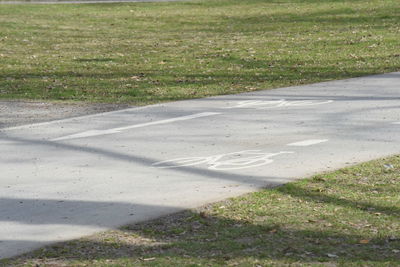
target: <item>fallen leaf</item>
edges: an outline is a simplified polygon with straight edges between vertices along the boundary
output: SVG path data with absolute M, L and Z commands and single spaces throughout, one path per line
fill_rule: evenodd
M 371 241 L 368 239 L 362 239 L 364 240 L 360 240 L 359 243 L 362 244 L 367 244 Z

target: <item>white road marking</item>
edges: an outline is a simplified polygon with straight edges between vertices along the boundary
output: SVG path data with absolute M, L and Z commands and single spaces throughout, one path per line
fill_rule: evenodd
M 140 110 L 145 109 L 150 107 L 148 106 L 145 106 L 141 107 L 137 107 L 119 110 L 105 112 L 93 114 L 74 117 L 70 118 L 55 120 L 50 121 L 46 122 L 27 124 L 18 126 L 14 126 L 0 129 L 0 132 L 4 131 L 8 131 L 24 129 L 37 127 L 51 125 L 56 123 L 60 123 L 73 122 L 84 119 L 105 116 L 111 114 L 115 114 L 127 112 Z M 155 104 L 150 106 L 151 107 L 155 107 L 163 105 L 161 104 Z
M 278 100 L 272 100 L 268 101 L 262 100 L 249 100 L 241 101 L 237 102 L 234 106 L 228 107 L 224 107 L 224 109 L 243 108 L 252 108 L 261 110 L 264 109 L 277 108 L 281 107 L 304 106 L 310 106 L 326 104 L 334 102 L 331 100 L 291 100 L 282 99 Z
M 0 140 L 0 144 L 3 145 L 8 145 L 13 144 L 14 146 L 15 142 L 11 140 Z
M 397 124 L 395 125 L 400 124 L 400 122 L 394 122 L 391 124 Z
M 312 145 L 321 143 L 326 142 L 329 140 L 327 139 L 308 139 L 310 140 L 306 140 L 292 143 L 286 145 L 289 146 L 310 146 Z
M 95 136 L 111 134 L 118 133 L 122 131 L 136 128 L 140 128 L 150 126 L 170 123 L 198 118 L 212 116 L 220 114 L 216 112 L 201 112 L 203 113 L 198 113 L 191 115 L 162 120 L 133 125 L 122 127 L 104 130 L 91 130 L 79 133 L 51 139 L 51 141 L 69 140 L 70 139 L 82 138 Z
M 246 151 L 241 151 L 229 153 L 210 156 L 202 157 L 196 157 L 178 158 L 170 160 L 162 161 L 151 164 L 157 168 L 176 168 L 183 167 L 206 164 L 208 169 L 213 170 L 234 170 L 257 167 L 272 163 L 273 161 L 272 157 L 282 154 L 290 154 L 295 152 L 287 151 L 282 151 L 275 153 L 264 152 L 260 150 L 244 150 Z

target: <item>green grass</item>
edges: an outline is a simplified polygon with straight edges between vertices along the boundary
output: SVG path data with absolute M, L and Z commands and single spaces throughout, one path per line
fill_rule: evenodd
M 208 0 L 188 2 L 67 5 L 0 5 L 0 97 L 4 99 L 32 99 L 130 103 L 139 105 L 143 104 L 280 87 L 394 71 L 400 70 L 400 2 L 396 0 L 345 1 L 309 0 L 274 1 L 261 0 Z
M 13 259 L 0 261 L 0 265 L 23 266 L 375 266 L 400 266 L 400 155 L 389 158 L 374 161 L 333 172 L 319 175 L 272 189 L 268 189 L 231 199 L 195 210 L 183 212 L 148 222 L 124 227 L 118 230 L 110 231 L 73 241 L 50 246 Z

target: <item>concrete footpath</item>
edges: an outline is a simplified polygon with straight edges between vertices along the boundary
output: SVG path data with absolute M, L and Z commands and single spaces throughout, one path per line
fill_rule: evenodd
M 176 102 L 111 112 L 51 122 L 4 129 L 0 129 L 0 258 L 9 257 L 54 242 L 71 239 L 128 223 L 137 222 L 270 186 L 274 186 L 313 174 L 400 152 L 400 72 L 381 75 L 250 93 Z

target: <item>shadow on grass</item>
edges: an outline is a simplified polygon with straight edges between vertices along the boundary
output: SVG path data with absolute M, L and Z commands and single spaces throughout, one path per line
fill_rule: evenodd
M 115 60 L 111 58 L 90 58 L 92 59 L 78 58 L 80 59 L 75 59 L 75 61 L 80 62 L 109 62 Z
M 301 186 L 294 183 L 273 189 L 273 194 L 261 192 L 247 196 L 239 202 L 229 200 L 219 205 L 224 205 L 224 211 L 220 212 L 216 206 L 204 207 L 200 212 L 186 211 L 162 217 L 151 221 L 124 226 L 120 230 L 102 233 L 84 239 L 61 243 L 21 256 L 16 261 L 38 261 L 44 264 L 57 262 L 74 264 L 81 261 L 104 260 L 106 264 L 122 264 L 126 266 L 135 266 L 139 262 L 145 265 L 147 259 L 151 259 L 149 265 L 158 263 L 184 265 L 195 264 L 210 264 L 214 266 L 235 264 L 270 263 L 313 263 L 328 262 L 333 263 L 382 264 L 386 266 L 394 266 L 399 260 L 400 237 L 396 229 L 395 221 L 399 216 L 399 207 L 393 206 L 383 207 L 375 204 L 352 200 L 344 195 L 340 198 L 320 192 L 314 192 L 305 185 Z M 326 216 L 330 208 L 322 205 L 319 212 L 302 212 L 316 203 L 344 207 L 347 212 Z M 376 227 L 378 231 L 372 234 L 370 230 L 355 228 L 351 225 L 359 222 Z M 384 218 L 380 221 L 371 219 L 371 211 L 383 213 Z M 81 201 L 70 205 L 92 205 L 95 209 L 98 204 Z M 276 206 L 281 204 L 285 212 L 271 213 Z M 364 188 L 354 189 L 355 194 L 363 194 Z M 275 197 L 279 197 L 279 203 L 268 201 Z M 350 217 L 353 209 L 362 212 Z M 299 200 L 309 201 L 301 204 L 293 204 Z M 113 203 L 113 210 L 118 210 L 118 203 Z M 389 224 L 393 226 L 392 230 L 384 228 Z M 161 208 L 148 206 L 149 209 Z M 103 206 L 108 204 L 104 201 Z
M 228 200 L 226 212 L 217 212 L 205 207 L 206 212 L 198 212 L 186 211 L 148 222 L 123 227 L 121 232 L 109 232 L 82 240 L 63 243 L 24 256 L 25 260 L 50 258 L 62 261 L 111 260 L 138 261 L 142 258 L 154 257 L 158 260 L 172 261 L 205 261 L 223 265 L 228 262 L 261 260 L 260 261 L 308 262 L 350 262 L 367 261 L 387 263 L 399 260 L 400 239 L 394 223 L 399 218 L 400 208 L 393 204 L 385 206 L 374 203 L 374 198 L 369 202 L 355 199 L 344 195 L 335 195 L 313 190 L 306 185 L 300 186 L 295 182 L 272 190 L 283 199 L 276 203 L 269 201 L 271 195 L 260 192 L 258 196 L 248 195 L 243 203 Z M 8 199 L 2 198 L 3 210 L 10 210 L 1 214 L 12 214 L 16 207 L 25 207 L 32 211 L 39 207 L 41 216 L 39 221 L 32 222 L 32 217 L 25 214 L 20 218 L 3 218 L 8 221 L 40 226 L 56 224 L 113 226 L 112 218 L 117 218 L 121 214 L 142 211 L 166 210 L 166 207 L 137 205 L 133 203 L 123 203 L 57 200 L 23 199 Z M 129 155 L 125 155 L 94 148 L 85 148 L 64 144 L 59 144 L 43 141 L 8 138 L 10 140 L 37 145 L 53 146 L 57 148 L 91 154 L 99 154 L 116 159 L 148 165 L 152 160 Z M 329 210 L 334 206 L 343 208 L 348 212 L 335 214 L 335 219 L 356 223 L 360 221 L 372 224 L 378 229 L 375 234 L 364 229 L 358 230 L 349 225 L 327 225 L 330 219 L 324 216 L 323 212 L 302 212 L 315 203 Z M 354 188 L 353 194 L 360 194 L 374 188 L 372 184 Z M 31 243 L 36 242 L 31 240 L 6 240 L 11 243 Z M 268 212 L 281 205 L 283 212 L 276 214 Z M 377 211 L 383 214 L 379 221 L 371 219 Z M 242 178 L 226 174 L 226 179 L 233 180 Z M 200 173 L 211 178 L 216 174 L 211 172 Z M 88 218 L 80 215 L 79 210 L 89 215 L 97 214 Z M 309 204 L 292 205 L 299 200 Z M 193 169 L 187 168 L 184 172 L 195 173 Z M 392 230 L 385 228 L 389 224 L 393 225 Z M 359 241 L 367 239 L 368 243 L 363 244 Z M 359 199 L 369 199 L 366 194 Z M 349 217 L 354 211 L 355 217 Z
M 347 208 L 351 208 L 355 210 L 360 210 L 365 211 L 372 214 L 379 212 L 387 215 L 388 216 L 392 216 L 400 218 L 400 207 L 396 206 L 383 206 L 363 201 L 356 201 L 325 194 L 311 189 L 307 189 L 301 188 L 293 184 L 288 184 L 283 187 L 278 188 L 277 190 L 282 193 L 289 195 L 293 197 L 302 199 L 306 201 L 310 201 L 319 203 L 330 204 Z M 372 186 L 359 186 L 367 192 L 372 190 L 375 187 L 371 185 Z
M 216 1 L 209 2 L 193 1 L 185 1 L 181 4 L 183 5 L 190 6 L 204 6 L 202 5 L 209 7 L 230 7 L 240 5 L 240 6 L 249 5 L 257 5 L 264 4 L 267 2 L 271 4 L 311 4 L 315 3 L 318 4 L 322 2 L 340 3 L 347 2 L 346 0 L 290 0 L 267 0 L 269 1 L 263 0 L 245 0 L 247 1 L 239 0 L 232 0 L 228 1 L 224 0 L 218 0 Z M 364 0 L 355 0 L 352 2 L 359 2 Z
M 224 84 L 237 85 L 241 86 L 264 82 L 275 82 L 282 81 L 282 83 L 305 83 L 308 81 L 317 80 L 324 81 L 378 74 L 374 67 L 357 68 L 352 66 L 341 69 L 333 66 L 334 61 L 325 61 L 324 66 L 316 65 L 312 61 L 280 60 L 243 59 L 231 57 L 229 58 L 220 58 L 222 65 L 233 66 L 240 66 L 242 71 L 222 73 L 224 70 L 217 70 L 212 73 L 198 73 L 187 70 L 183 72 L 177 68 L 176 74 L 166 74 L 162 69 L 150 68 L 132 72 L 128 70 L 111 72 L 79 70 L 80 71 L 47 72 L 39 70 L 35 72 L 16 73 L 0 74 L 0 78 L 6 83 L 10 85 L 15 84 L 21 87 L 28 83 L 31 86 L 42 86 L 56 82 L 67 83 L 67 81 L 79 83 L 79 80 L 88 79 L 87 83 L 91 84 L 101 78 L 101 82 L 95 86 L 115 84 L 117 87 L 128 82 L 132 84 L 141 85 L 150 88 L 168 86 L 184 87 L 186 85 L 219 85 Z M 394 71 L 393 67 L 387 67 L 385 71 Z M 46 87 L 39 90 L 46 90 Z M 74 88 L 73 84 L 69 87 Z M 81 88 L 79 90 L 86 91 Z M 37 81 L 41 79 L 45 80 Z
M 387 7 L 377 7 L 369 13 L 365 12 L 362 13 L 358 10 L 349 7 L 347 8 L 338 8 L 319 11 L 300 13 L 294 13 L 297 11 L 282 13 L 282 12 L 275 15 L 249 16 L 228 16 L 224 18 L 234 25 L 250 29 L 249 26 L 256 24 L 260 26 L 256 27 L 253 27 L 253 30 L 258 31 L 263 28 L 267 29 L 271 28 L 271 25 L 280 25 L 283 23 L 305 23 L 334 24 L 335 26 L 342 25 L 349 26 L 355 24 L 362 26 L 364 24 L 369 28 L 384 28 L 388 21 L 396 22 L 400 19 L 399 15 L 393 11 L 389 11 Z
M 372 239 L 366 244 L 360 244 L 359 241 L 367 238 L 361 234 L 353 233 L 345 233 L 337 229 L 330 229 L 326 227 L 304 227 L 300 225 L 292 225 L 276 223 L 260 222 L 256 223 L 244 220 L 238 220 L 216 216 L 209 216 L 202 213 L 197 213 L 186 211 L 148 222 L 124 227 L 121 232 L 105 233 L 94 238 L 58 244 L 32 254 L 24 255 L 24 259 L 44 259 L 50 256 L 52 261 L 57 260 L 65 261 L 108 260 L 132 262 L 151 257 L 172 264 L 176 261 L 182 263 L 204 262 L 225 265 L 236 262 L 269 261 L 300 262 L 304 263 L 315 262 L 356 262 L 363 261 L 393 263 L 399 260 L 399 256 L 395 251 L 400 246 L 400 241 L 389 236 L 382 236 Z
M 395 38 L 391 36 L 389 28 L 395 27 L 400 18 L 395 8 L 389 4 L 385 7 L 377 7 L 369 12 L 348 7 L 310 9 L 299 14 L 297 10 L 265 14 L 233 15 L 229 12 L 225 15 L 215 14 L 216 19 L 205 21 L 200 18 L 194 22 L 192 16 L 183 23 L 188 27 L 181 30 L 185 33 L 193 31 L 216 34 L 210 38 L 220 38 L 220 32 L 231 36 L 231 32 L 250 35 L 270 34 L 272 43 L 279 42 L 287 51 L 275 51 L 271 48 L 272 58 L 243 58 L 237 51 L 228 56 L 226 52 L 216 52 L 214 48 L 206 53 L 202 53 L 203 45 L 192 40 L 184 40 L 183 44 L 190 43 L 192 48 L 180 48 L 176 51 L 166 50 L 162 39 L 159 48 L 149 46 L 147 50 L 153 50 L 157 56 L 164 55 L 168 58 L 175 53 L 181 54 L 191 63 L 182 69 L 181 57 L 175 62 L 169 61 L 163 66 L 144 64 L 136 58 L 80 58 L 69 61 L 60 71 L 45 69 L 25 70 L 7 70 L 0 74 L 2 97 L 85 100 L 90 99 L 112 101 L 150 102 L 167 101 L 257 90 L 268 88 L 347 78 L 398 70 L 400 58 L 396 50 L 386 56 L 379 56 L 375 51 L 389 50 L 397 45 Z M 199 3 L 182 3 L 182 5 L 238 5 L 265 3 L 265 1 L 222 1 Z M 310 31 L 335 32 L 334 36 L 319 40 L 317 36 L 309 35 Z M 389 36 L 381 41 L 377 39 L 378 35 L 370 29 L 374 28 L 385 29 Z M 176 15 L 162 18 L 166 25 L 172 25 L 177 23 Z M 261 50 L 260 46 L 269 45 L 268 39 L 254 39 L 259 42 L 255 44 L 256 50 Z M 274 3 L 317 3 L 322 1 L 308 0 L 306 1 L 277 1 Z M 313 60 L 301 60 L 305 53 L 316 54 Z M 111 61 L 115 63 L 112 69 L 100 67 L 101 63 L 107 63 Z M 215 48 L 236 48 L 235 45 L 220 43 Z M 192 56 L 211 64 L 207 65 L 199 65 Z M 352 34 L 351 30 L 368 28 L 366 32 Z M 336 54 L 336 60 L 325 60 L 328 54 Z M 293 52 L 290 59 L 280 60 L 280 55 L 289 58 L 289 52 Z M 153 24 L 155 16 L 148 16 L 149 24 Z M 287 26 L 284 31 L 276 30 L 288 24 L 299 26 Z M 315 28 L 310 27 L 311 23 L 326 26 Z M 92 66 L 82 69 L 79 63 Z M 119 50 L 123 47 L 117 46 L 114 50 Z M 307 38 L 304 41 L 296 36 Z M 296 60 L 296 54 L 302 55 Z M 232 28 L 227 33 L 227 26 Z

